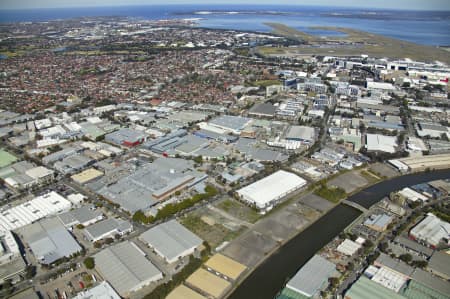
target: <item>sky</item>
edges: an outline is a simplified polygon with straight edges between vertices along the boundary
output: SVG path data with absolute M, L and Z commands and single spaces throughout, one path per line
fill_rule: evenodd
M 301 5 L 310 5 L 340 7 L 355 7 L 365 8 L 396 9 L 423 10 L 450 11 L 450 0 L 313 0 L 240 0 L 165 0 L 167 1 L 159 0 L 0 0 L 0 9 L 17 9 L 40 8 L 82 7 L 133 5 L 171 4 L 248 4 Z

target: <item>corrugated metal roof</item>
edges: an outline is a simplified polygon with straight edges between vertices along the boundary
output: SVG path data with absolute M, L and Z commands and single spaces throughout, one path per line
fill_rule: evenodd
M 138 250 L 132 242 L 127 241 L 107 248 L 98 253 L 94 256 L 95 260 L 96 268 L 105 280 L 106 280 L 117 290 L 119 294 L 123 296 L 139 287 L 142 283 L 149 282 L 162 278 L 162 273 Z
M 165 257 L 169 261 L 175 258 L 187 250 L 200 246 L 203 241 L 175 220 L 171 220 L 150 229 L 142 234 L 139 238 L 154 248 Z

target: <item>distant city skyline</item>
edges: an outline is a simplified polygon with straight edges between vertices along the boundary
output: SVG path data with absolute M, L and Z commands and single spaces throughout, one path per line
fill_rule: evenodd
M 319 0 L 313 1 L 299 0 L 295 1 L 279 0 L 275 2 L 271 0 L 259 0 L 239 1 L 233 0 L 229 1 L 219 0 L 194 0 L 190 1 L 182 0 L 168 0 L 168 1 L 154 0 L 58 0 L 2 0 L 0 4 L 0 9 L 24 9 L 47 8 L 82 7 L 120 6 L 135 5 L 165 5 L 169 4 L 178 5 L 182 4 L 186 5 L 190 4 L 211 5 L 223 4 L 224 5 L 228 4 L 271 5 L 290 5 L 343 7 L 389 9 L 422 10 L 450 11 L 450 0 L 445 0 L 386 0 L 369 1 L 359 0 Z

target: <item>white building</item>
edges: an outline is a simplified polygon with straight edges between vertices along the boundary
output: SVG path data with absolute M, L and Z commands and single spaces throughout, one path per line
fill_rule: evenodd
M 273 174 L 258 181 L 237 191 L 242 200 L 252 205 L 261 210 L 269 210 L 281 199 L 292 192 L 301 188 L 307 184 L 305 180 L 292 173 L 283 170 L 279 170 Z
M 450 224 L 442 220 L 433 214 L 432 213 L 428 213 L 426 218 L 414 227 L 410 232 L 410 237 L 416 240 L 424 243 L 432 247 L 432 248 L 436 248 L 440 242 L 444 239 L 448 241 L 450 238 Z
M 103 281 L 98 285 L 94 287 L 84 291 L 82 291 L 76 295 L 73 299 L 94 299 L 92 298 L 99 299 L 121 299 L 121 298 L 116 292 L 110 285 L 110 284 L 105 281 Z
M 390 153 L 395 153 L 396 151 L 397 143 L 397 139 L 396 137 L 388 136 L 377 134 L 367 134 L 366 137 L 366 147 L 368 151 L 380 151 Z
M 7 231 L 14 230 L 37 221 L 37 220 L 69 210 L 71 207 L 72 203 L 57 193 L 53 191 L 52 192 L 42 195 L 22 204 L 0 212 L 0 231 Z

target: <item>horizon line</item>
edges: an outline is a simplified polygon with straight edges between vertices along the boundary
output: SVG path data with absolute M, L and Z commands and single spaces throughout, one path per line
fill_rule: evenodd
M 103 8 L 126 7 L 140 7 L 163 6 L 193 6 L 197 5 L 206 6 L 222 6 L 226 5 L 247 6 L 251 6 L 255 7 L 262 6 L 291 7 L 312 7 L 329 8 L 350 9 L 371 10 L 394 11 L 403 11 L 426 12 L 450 12 L 450 9 L 446 10 L 438 9 L 422 9 L 392 8 L 371 7 L 351 6 L 345 6 L 347 5 L 339 6 L 319 5 L 299 4 L 253 4 L 231 3 L 215 3 L 211 4 L 199 3 L 191 3 L 187 4 L 177 3 L 157 3 L 153 4 L 120 4 L 98 5 L 66 6 L 42 7 L 28 7 L 6 8 L 0 8 L 0 12 L 6 10 L 35 10 L 58 9 L 72 9 L 76 8 L 80 9 L 87 8 Z

